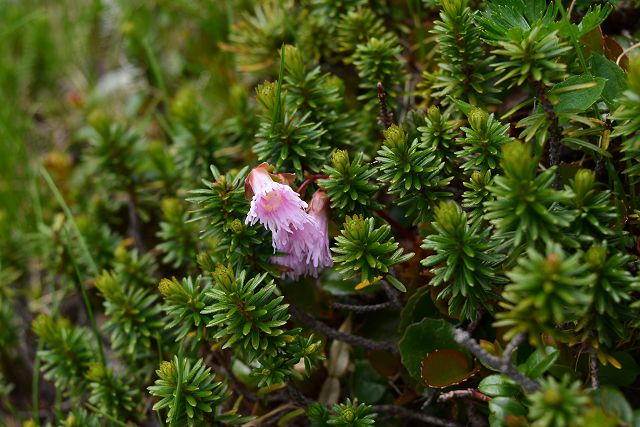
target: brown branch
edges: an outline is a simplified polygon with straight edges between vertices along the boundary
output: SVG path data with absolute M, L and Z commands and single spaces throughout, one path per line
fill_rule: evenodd
M 432 416 L 401 406 L 389 404 L 383 405 L 373 405 L 371 409 L 374 412 L 379 413 L 387 413 L 393 415 L 411 419 L 425 423 L 428 425 L 443 427 L 462 427 L 461 425 L 455 422 L 442 419 Z
M 466 329 L 468 333 L 473 333 L 480 323 L 485 312 L 483 308 L 479 307 L 476 312 L 476 316 L 468 325 Z
M 366 313 L 378 311 L 394 307 L 394 305 L 390 302 L 387 302 L 378 304 L 356 305 L 352 304 L 332 303 L 332 307 L 338 309 L 350 311 L 356 313 Z
M 558 166 L 560 162 L 560 149 L 562 134 L 559 124 L 559 121 L 551 103 L 545 95 L 543 84 L 539 83 L 536 86 L 536 91 L 541 103 L 546 116 L 550 122 L 549 151 L 548 158 L 550 167 Z M 556 189 L 561 189 L 561 180 L 559 168 L 556 168 L 554 180 L 552 185 Z
M 403 306 L 398 295 L 398 291 L 394 288 L 385 280 L 381 280 L 381 285 L 390 302 L 394 307 L 398 308 L 402 308 Z
M 474 404 L 468 404 L 467 407 L 467 415 L 468 423 L 470 427 L 486 427 L 488 424 L 487 419 L 479 412 Z
M 480 346 L 471 336 L 468 332 L 461 329 L 455 329 L 454 334 L 454 340 L 469 350 L 486 364 L 508 376 L 521 386 L 527 393 L 532 393 L 540 389 L 539 384 L 530 378 L 522 374 L 513 363 L 510 356 L 514 348 L 523 337 L 518 336 L 511 341 L 516 341 L 516 345 L 509 344 L 505 350 L 505 357 L 498 357 L 489 353 Z
M 398 416 L 424 422 L 430 425 L 442 427 L 462 427 L 461 425 L 455 422 L 442 419 L 402 406 L 391 404 L 385 404 L 383 405 L 374 405 L 371 407 L 371 411 L 379 414 L 387 414 L 393 416 Z M 292 384 L 288 383 L 286 388 L 291 402 L 300 407 L 306 407 L 315 402 L 315 401 L 306 396 Z
M 285 389 L 290 400 L 300 407 L 306 407 L 315 402 L 306 396 L 299 390 L 295 386 L 288 382 L 286 389 Z
M 314 182 L 320 179 L 327 179 L 330 177 L 326 175 L 312 175 L 306 179 L 300 186 L 298 189 L 298 194 L 303 195 L 306 188 L 309 184 Z
M 596 391 L 600 385 L 599 381 L 598 366 L 598 361 L 595 349 L 591 346 L 589 347 L 590 361 L 590 372 L 592 387 Z
M 382 82 L 377 82 L 378 101 L 379 99 L 380 113 L 378 119 L 385 129 L 388 129 L 393 123 L 393 113 L 388 110 L 388 106 L 386 97 L 386 93 Z
M 438 402 L 445 402 L 453 399 L 466 398 L 471 398 L 486 402 L 488 402 L 492 399 L 488 396 L 475 389 L 469 388 L 470 389 L 454 390 L 441 394 L 438 398 Z
M 379 350 L 388 351 L 394 354 L 399 354 L 399 350 L 396 343 L 388 341 L 387 342 L 377 341 L 339 331 L 316 319 L 311 315 L 300 310 L 290 303 L 289 310 L 293 315 L 298 320 L 307 327 L 323 334 L 330 338 L 368 349 L 373 350 Z
M 513 353 L 517 347 L 525 341 L 526 335 L 523 333 L 519 333 L 521 334 L 516 335 L 506 346 L 503 353 L 503 359 L 508 359 L 510 360 Z

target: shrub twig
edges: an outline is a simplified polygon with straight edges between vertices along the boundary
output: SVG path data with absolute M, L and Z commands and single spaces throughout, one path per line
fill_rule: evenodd
M 293 316 L 306 326 L 311 329 L 326 335 L 327 337 L 371 350 L 381 350 L 388 351 L 394 354 L 399 354 L 399 350 L 396 343 L 390 342 L 375 341 L 367 338 L 339 331 L 316 319 L 308 313 L 303 312 L 290 303 L 289 310 Z
M 388 110 L 388 106 L 387 102 L 385 89 L 381 81 L 377 83 L 378 101 L 379 99 L 380 113 L 378 118 L 386 130 L 393 124 L 393 113 Z
M 521 334 L 515 337 L 507 346 L 502 358 L 490 354 L 479 345 L 468 332 L 458 328 L 454 332 L 454 339 L 461 345 L 468 349 L 477 357 L 485 363 L 495 369 L 508 376 L 521 386 L 527 393 L 533 393 L 541 388 L 538 383 L 522 374 L 513 363 L 511 359 L 511 354 L 517 345 L 521 343 L 524 339 L 524 335 Z
M 383 302 L 385 303 L 373 304 L 359 305 L 353 304 L 333 303 L 332 307 L 337 309 L 346 310 L 355 313 L 366 313 L 378 311 L 393 307 L 395 306 L 390 302 Z
M 440 402 L 445 402 L 453 399 L 460 398 L 471 398 L 487 402 L 491 400 L 491 398 L 477 390 L 478 389 L 469 388 L 468 389 L 454 390 L 445 393 L 439 394 L 437 401 Z
M 407 407 L 390 404 L 385 404 L 381 405 L 373 405 L 371 409 L 372 411 L 380 414 L 382 413 L 386 413 L 427 423 L 427 425 L 431 425 L 443 427 L 461 427 L 461 425 L 455 422 L 445 420 L 413 410 Z

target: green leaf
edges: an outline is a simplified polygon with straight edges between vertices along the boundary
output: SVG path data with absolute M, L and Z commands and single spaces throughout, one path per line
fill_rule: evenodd
M 600 383 L 618 386 L 627 386 L 633 384 L 640 372 L 640 368 L 633 356 L 632 356 L 627 352 L 615 352 L 611 354 L 620 363 L 621 367 L 619 370 L 610 364 L 600 367 L 599 371 Z
M 469 115 L 469 113 L 473 110 L 474 106 L 461 100 L 455 99 L 449 96 L 447 98 L 457 106 L 460 111 L 462 111 L 465 115 Z
M 589 66 L 591 72 L 606 79 L 606 82 L 601 96 L 610 109 L 613 109 L 615 100 L 624 90 L 626 86 L 625 79 L 625 73 L 617 64 L 604 56 L 599 54 L 594 54 L 590 57 Z
M 554 105 L 554 111 L 558 113 L 565 112 L 580 112 L 584 111 L 597 101 L 603 91 L 606 80 L 603 78 L 585 75 L 581 76 L 573 76 L 561 83 L 556 84 L 548 93 L 548 97 Z
M 558 358 L 560 351 L 548 345 L 545 350 L 539 349 L 533 352 L 528 358 L 524 364 L 524 371 L 526 375 L 532 378 L 538 378 L 552 366 Z
M 633 411 L 631 406 L 628 402 L 625 397 L 618 389 L 611 387 L 601 387 L 593 392 L 594 403 L 602 408 L 607 415 L 614 416 L 628 425 L 633 421 Z
M 483 379 L 478 386 L 479 391 L 491 397 L 510 397 L 515 396 L 521 393 L 521 389 L 507 377 L 499 374 L 491 375 Z
M 399 344 L 400 351 L 403 364 L 412 377 L 422 384 L 423 382 L 421 374 L 421 364 L 426 354 L 437 350 L 448 349 L 457 350 L 470 357 L 467 351 L 456 342 L 453 337 L 453 326 L 444 320 L 438 319 L 425 318 L 418 323 L 414 323 L 407 328 Z
M 430 289 L 428 286 L 424 286 L 417 289 L 413 295 L 408 300 L 401 314 L 399 330 L 402 332 L 411 324 L 419 321 L 426 317 L 437 316 L 439 313 L 430 296 Z
M 608 151 L 604 150 L 596 145 L 585 140 L 580 139 L 578 138 L 569 137 L 561 139 L 563 140 L 561 141 L 571 148 L 573 148 L 572 146 L 580 147 L 603 156 L 611 158 L 611 154 Z
M 507 417 L 522 417 L 524 421 L 528 409 L 515 399 L 514 398 L 500 397 L 495 397 L 489 403 L 489 409 L 491 413 L 489 420 L 491 426 L 505 426 Z
M 352 379 L 352 384 L 353 396 L 365 403 L 372 404 L 378 402 L 384 394 L 387 388 L 387 381 L 376 372 L 366 360 L 357 360 L 355 363 L 355 370 Z
M 406 292 L 406 287 L 397 279 L 393 276 L 391 275 L 387 275 L 386 278 L 393 286 L 401 292 Z
M 608 5 L 602 8 L 598 4 L 597 6 L 589 10 L 582 19 L 580 23 L 577 27 L 579 31 L 578 35 L 580 37 L 586 34 L 597 27 L 604 22 L 609 14 L 613 9 Z
M 278 421 L 277 426 L 279 427 L 286 426 L 296 418 L 303 416 L 307 413 L 306 412 L 304 408 L 299 408 L 289 412 L 281 417 Z

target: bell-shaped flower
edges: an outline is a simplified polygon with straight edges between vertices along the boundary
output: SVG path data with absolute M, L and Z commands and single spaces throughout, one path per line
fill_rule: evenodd
M 249 212 L 244 223 L 253 225 L 258 222 L 273 232 L 274 238 L 274 249 L 276 245 L 276 234 L 289 233 L 302 229 L 305 225 L 315 222 L 305 210 L 308 206 L 300 197 L 287 183 L 287 176 L 283 174 L 276 175 L 269 172 L 267 163 L 262 163 L 250 172 L 245 182 L 245 193 L 252 198 Z
M 333 262 L 330 255 L 328 229 L 328 199 L 323 191 L 316 191 L 313 196 L 308 208 L 308 215 L 314 220 L 305 224 L 301 229 L 297 229 L 290 233 L 282 231 L 273 234 L 277 250 L 285 255 L 272 257 L 272 261 L 277 264 L 288 268 L 284 276 L 294 279 L 304 275 L 310 275 L 317 278 L 319 269 L 332 266 Z

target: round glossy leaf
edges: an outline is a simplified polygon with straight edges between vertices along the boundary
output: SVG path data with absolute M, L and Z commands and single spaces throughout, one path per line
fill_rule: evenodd
M 402 311 L 401 316 L 400 324 L 399 328 L 402 333 L 410 324 L 418 322 L 427 317 L 431 317 L 438 314 L 438 310 L 431 299 L 430 292 L 430 287 L 424 286 L 417 289 L 413 295 L 408 299 L 407 303 Z
M 513 420 L 521 417 L 524 421 L 524 417 L 527 415 L 527 408 L 515 399 L 506 397 L 495 397 L 489 403 L 489 407 L 491 414 L 489 419 L 492 426 L 502 426 L 506 425 L 507 420 Z
M 401 368 L 401 363 L 399 357 L 387 351 L 377 350 L 370 350 L 367 355 L 370 364 L 382 377 L 389 378 L 393 376 L 399 372 Z
M 379 401 L 384 394 L 387 388 L 387 381 L 376 372 L 366 360 L 357 360 L 355 363 L 355 370 L 352 377 L 352 395 L 356 397 L 361 401 L 368 404 L 373 404 Z
M 421 364 L 426 354 L 434 351 L 438 349 L 449 349 L 456 350 L 467 356 L 471 361 L 471 358 L 467 350 L 460 346 L 453 338 L 453 326 L 444 320 L 426 318 L 419 322 L 410 325 L 405 331 L 399 345 L 402 361 L 402 363 L 413 378 L 423 384 L 421 373 Z
M 552 346 L 547 346 L 544 350 L 540 349 L 536 350 L 529 356 L 524 365 L 524 374 L 534 379 L 539 377 L 553 365 L 558 358 L 560 352 Z
M 602 408 L 607 415 L 613 416 L 623 421 L 627 424 L 630 425 L 633 418 L 633 410 L 623 394 L 616 388 L 605 386 L 593 392 L 593 397 L 596 404 Z
M 496 374 L 495 375 L 491 375 L 483 379 L 478 386 L 479 391 L 491 397 L 510 397 L 518 395 L 520 392 L 520 388 L 504 375 Z
M 459 351 L 448 349 L 436 350 L 427 354 L 422 361 L 421 366 L 421 376 L 427 386 L 434 388 L 444 388 L 458 384 L 472 376 L 479 371 L 479 366 L 472 368 L 466 355 Z

